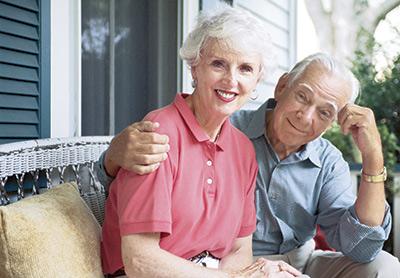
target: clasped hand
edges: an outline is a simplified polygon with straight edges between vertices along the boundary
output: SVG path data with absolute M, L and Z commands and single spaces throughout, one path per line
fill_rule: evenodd
M 269 260 L 262 258 L 260 258 L 251 265 L 239 271 L 234 272 L 230 273 L 230 277 L 235 278 L 246 278 L 244 277 L 253 278 L 262 278 L 266 277 L 271 278 L 282 278 L 299 277 L 303 275 L 296 269 L 283 261 L 275 261 Z

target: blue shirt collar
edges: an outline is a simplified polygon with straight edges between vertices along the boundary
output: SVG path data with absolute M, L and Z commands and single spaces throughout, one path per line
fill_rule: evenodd
M 305 146 L 302 150 L 297 153 L 300 157 L 300 158 L 304 160 L 308 158 L 314 165 L 320 168 L 321 168 L 321 163 L 319 155 L 317 146 L 318 144 L 319 138 L 317 138 L 312 141 L 306 144 Z
M 251 139 L 255 139 L 261 136 L 263 136 L 265 127 L 265 115 L 268 110 L 272 110 L 275 106 L 275 102 L 276 103 L 274 99 L 269 99 L 259 107 L 253 114 L 252 118 L 251 118 L 247 127 L 245 130 L 241 130 Z

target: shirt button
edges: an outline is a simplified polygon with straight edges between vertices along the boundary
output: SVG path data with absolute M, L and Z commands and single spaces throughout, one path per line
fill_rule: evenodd
M 210 178 L 209 179 L 208 177 L 207 182 L 210 186 L 213 182 L 214 181 Z
M 209 160 L 206 162 L 207 166 L 212 166 L 212 162 L 213 161 Z

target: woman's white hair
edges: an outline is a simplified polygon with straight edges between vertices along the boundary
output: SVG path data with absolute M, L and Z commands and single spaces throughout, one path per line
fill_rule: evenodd
M 180 57 L 191 67 L 197 65 L 201 57 L 201 50 L 205 48 L 210 39 L 216 39 L 223 42 L 232 50 L 243 53 L 256 54 L 260 55 L 261 59 L 261 70 L 264 76 L 272 71 L 275 67 L 275 58 L 272 47 L 271 39 L 266 27 L 263 22 L 248 12 L 238 8 L 234 8 L 226 4 L 220 3 L 219 6 L 211 11 L 201 12 L 198 17 L 195 29 L 190 32 L 179 51 Z
M 349 84 L 351 88 L 351 96 L 349 100 L 350 103 L 354 103 L 359 94 L 360 88 L 359 81 L 349 69 L 341 63 L 329 55 L 324 53 L 316 53 L 311 55 L 310 55 L 299 62 L 294 66 L 288 74 L 288 86 L 290 87 L 305 71 L 309 66 L 316 63 L 324 67 L 327 73 L 331 73 L 341 78 Z

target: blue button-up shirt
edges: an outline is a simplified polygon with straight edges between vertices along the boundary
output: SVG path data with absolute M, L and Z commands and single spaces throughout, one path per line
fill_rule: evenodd
M 271 100 L 263 104 L 257 111 L 239 111 L 231 117 L 232 123 L 249 137 L 255 148 L 259 169 L 256 186 L 255 199 L 257 210 L 257 227 L 253 237 L 253 249 L 254 255 L 282 254 L 302 245 L 314 236 L 317 223 L 325 233 L 330 246 L 359 262 L 367 262 L 372 260 L 382 248 L 384 242 L 388 237 L 391 227 L 391 215 L 387 203 L 384 220 L 381 226 L 370 227 L 360 223 L 356 215 L 354 207 L 355 197 L 352 192 L 350 172 L 348 164 L 343 158 L 341 152 L 325 139 L 318 138 L 308 144 L 298 152 L 291 154 L 281 161 L 264 134 L 265 130 L 265 113 L 274 108 Z
M 314 237 L 317 223 L 325 233 L 330 246 L 359 262 L 367 262 L 372 260 L 382 248 L 384 242 L 388 237 L 391 227 L 391 216 L 389 207 L 386 203 L 385 217 L 381 226 L 370 227 L 360 223 L 356 215 L 354 207 L 355 197 L 352 192 L 350 173 L 348 165 L 343 158 L 341 152 L 325 139 L 319 137 L 300 150 L 281 161 L 264 134 L 265 128 L 265 113 L 273 108 L 272 101 L 268 101 L 255 111 L 239 111 L 231 117 L 231 122 L 249 137 L 254 146 L 259 167 L 256 185 L 255 199 L 257 211 L 257 224 L 256 231 L 253 236 L 253 251 L 254 255 L 282 254 L 302 245 L 308 240 Z M 101 183 L 106 186 L 111 182 L 112 178 L 106 175 L 103 165 L 103 154 L 96 166 L 97 175 Z

